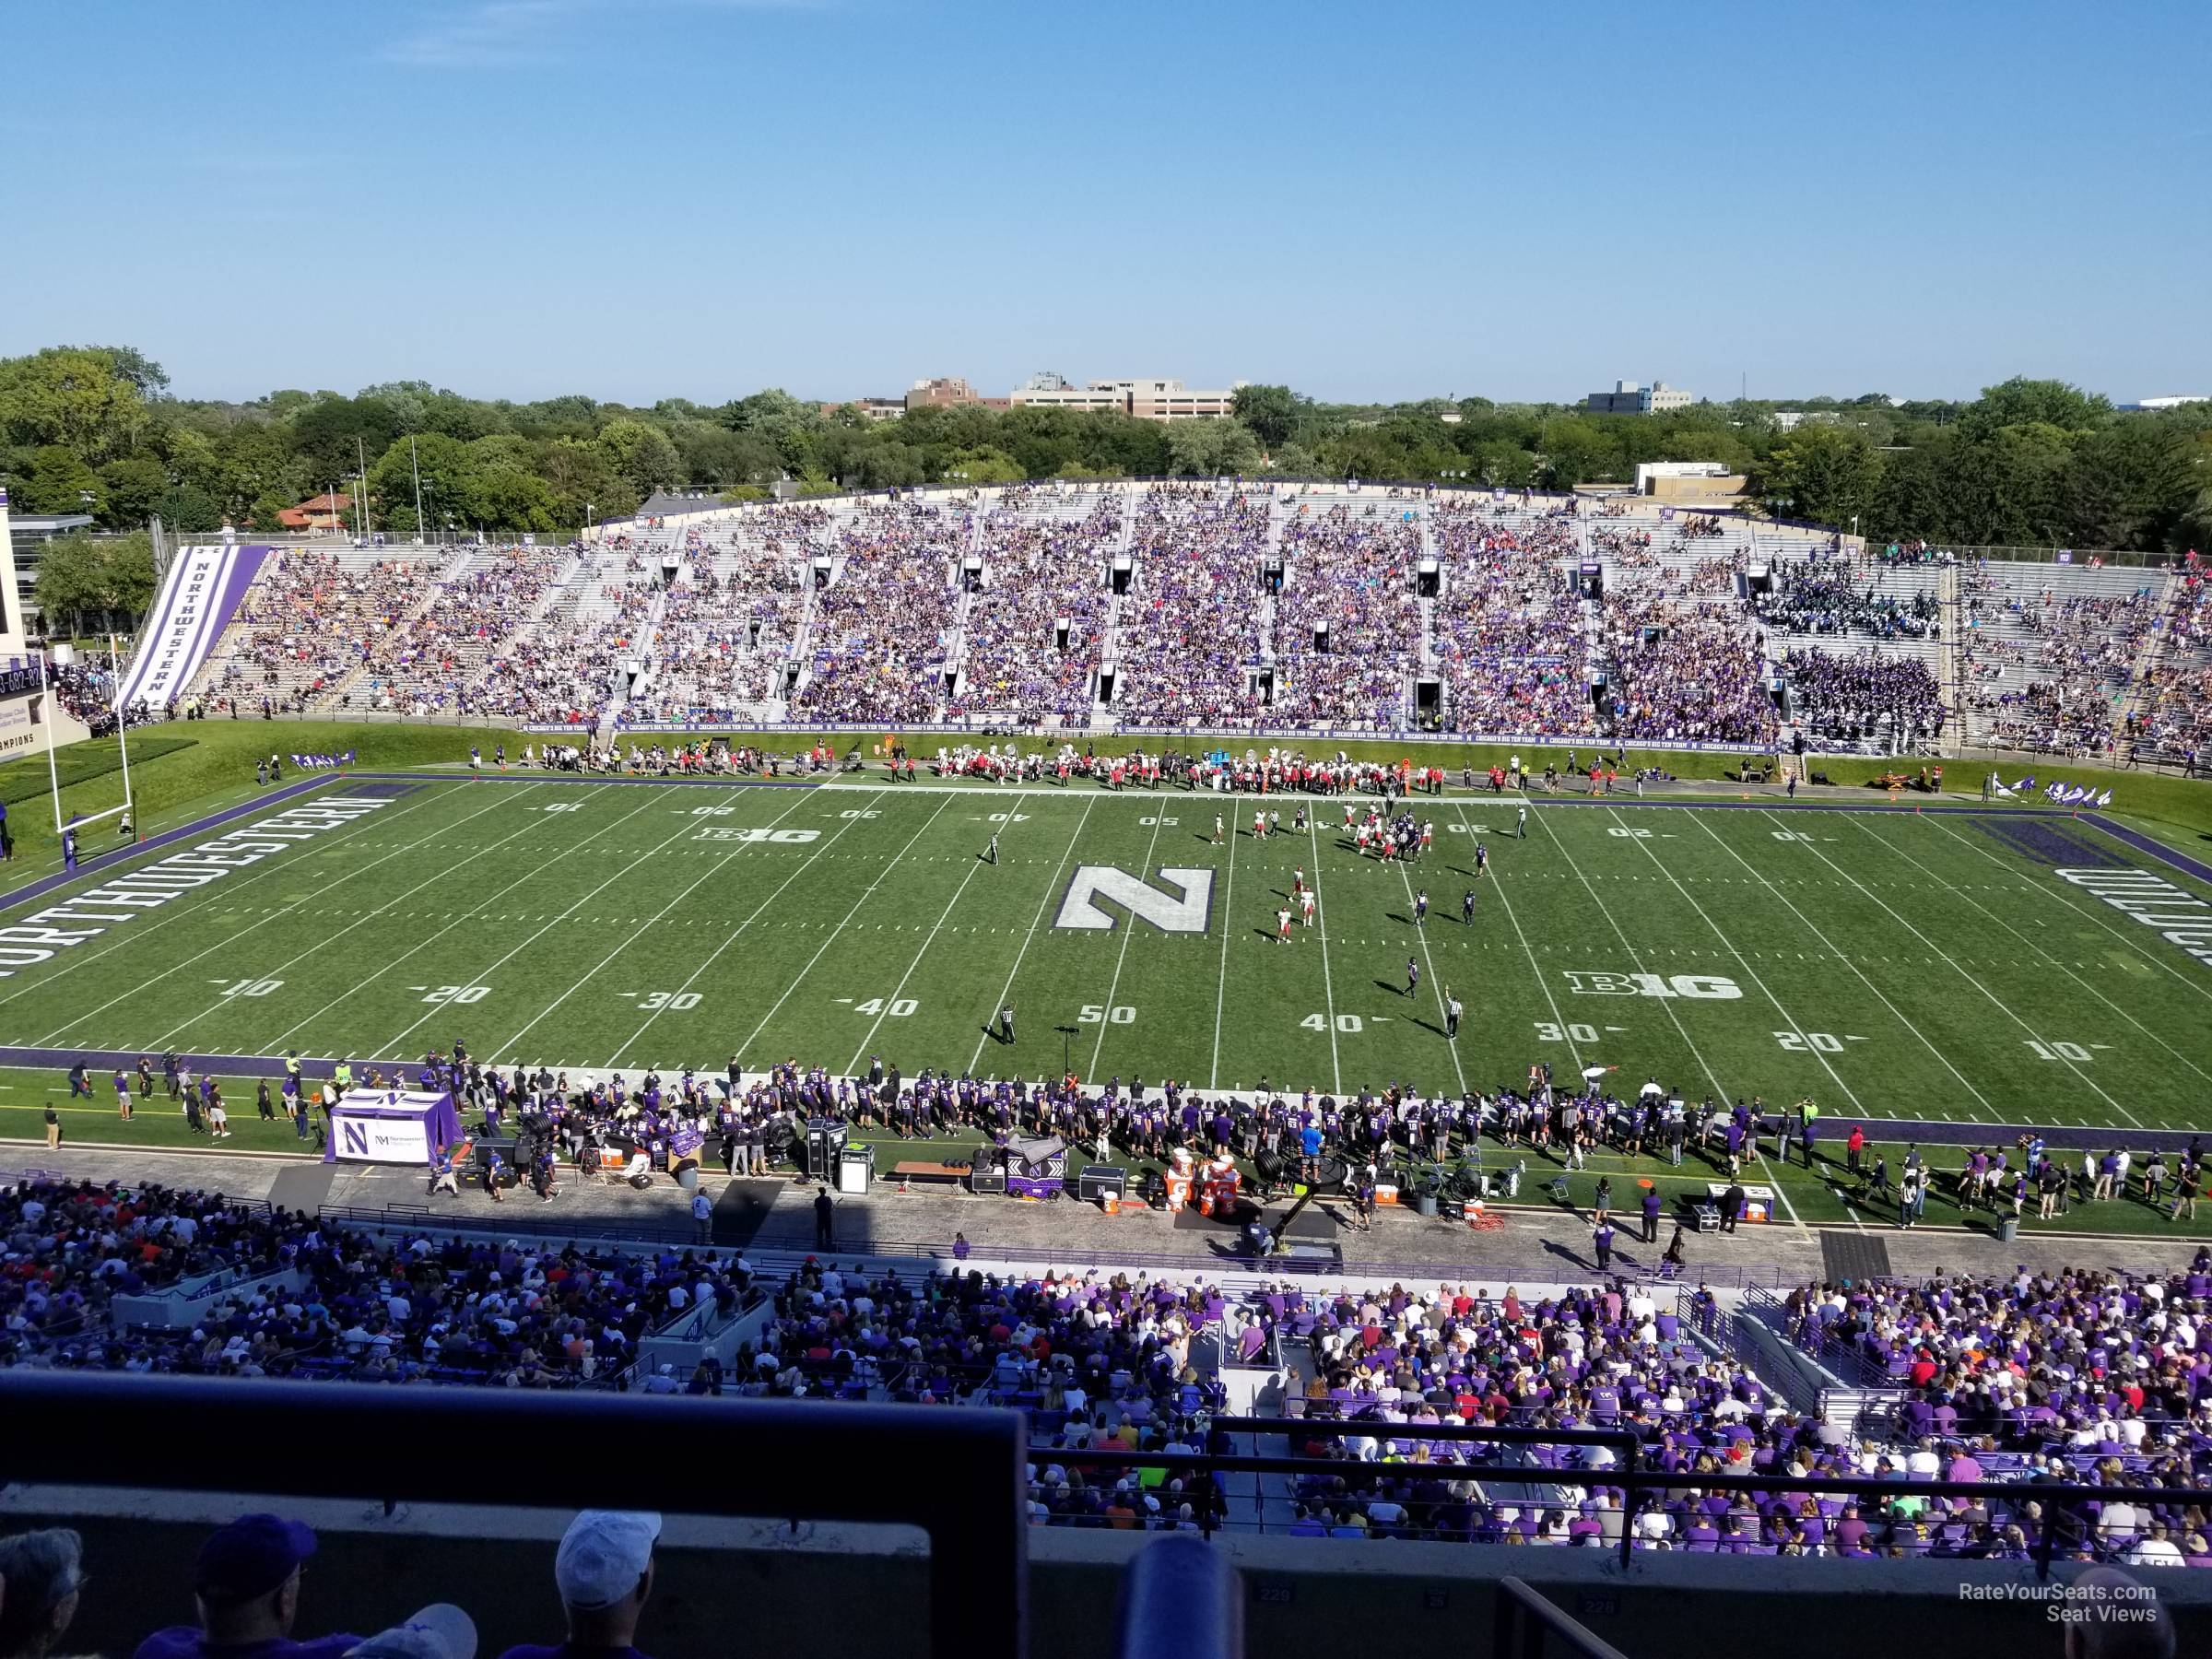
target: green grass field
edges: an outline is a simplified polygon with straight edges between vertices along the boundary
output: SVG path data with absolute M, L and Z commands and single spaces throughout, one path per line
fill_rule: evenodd
M 1604 1065 L 1623 1094 L 1652 1075 L 1689 1095 L 1818 1100 L 1835 1135 L 1862 1117 L 2111 1128 L 2115 1135 L 2212 1126 L 2212 969 L 2053 871 L 2056 865 L 2147 867 L 2198 897 L 2212 890 L 2082 824 L 2021 816 L 1532 801 L 1524 841 L 1510 798 L 1418 800 L 1436 850 L 1409 869 L 1359 857 L 1340 833 L 1341 806 L 1317 803 L 1308 832 L 1253 839 L 1248 798 L 1045 789 L 1012 793 L 846 781 L 829 787 L 748 788 L 426 776 L 350 818 L 148 907 L 103 910 L 101 874 L 0 914 L 0 924 L 86 935 L 0 957 L 0 1031 L 18 1047 L 401 1058 L 463 1039 L 478 1058 L 595 1070 L 799 1061 L 859 1071 L 873 1053 L 901 1067 L 1190 1080 L 1201 1087 L 1497 1088 L 1547 1059 L 1560 1076 Z M 74 1138 L 161 1143 L 183 1138 L 170 1111 L 117 1125 L 106 1087 L 70 1120 Z M 28 1138 L 56 1070 L 0 1074 L 0 1121 Z M 1845 1195 L 1797 1172 L 1784 1190 L 1803 1219 L 1846 1218 Z M 1319 892 L 1317 924 L 1272 937 L 1298 867 Z M 288 1147 L 289 1129 L 252 1125 L 251 1089 L 232 1093 L 238 1147 Z M 1005 998 L 1016 1004 L 1020 1041 L 1008 1049 L 983 1029 Z M 1447 987 L 1466 1008 L 1455 1043 L 1441 1029 Z M 2138 1206 L 2103 1206 L 2070 1225 L 2117 1224 Z M 348 797 L 363 785 L 341 780 L 305 800 Z M 1424 928 L 1408 920 L 1418 888 L 1432 900 Z M 140 869 L 225 830 L 139 857 Z

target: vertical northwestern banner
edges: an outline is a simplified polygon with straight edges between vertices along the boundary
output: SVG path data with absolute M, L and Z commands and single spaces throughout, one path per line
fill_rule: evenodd
M 118 701 L 124 707 L 141 701 L 157 709 L 180 697 L 213 649 L 270 549 L 266 547 L 219 544 L 189 546 L 180 549 L 151 618 L 142 633 L 138 653 L 125 673 Z

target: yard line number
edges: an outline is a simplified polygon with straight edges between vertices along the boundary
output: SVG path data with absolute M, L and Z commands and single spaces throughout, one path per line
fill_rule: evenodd
M 1335 1016 L 1334 1029 L 1343 1034 L 1359 1034 L 1363 1030 L 1363 1018 L 1357 1014 L 1345 1013 Z M 1330 1022 L 1323 1013 L 1313 1013 L 1299 1022 L 1300 1027 L 1324 1033 L 1330 1029 Z
M 701 1001 L 701 994 L 687 992 L 681 993 L 653 992 L 634 996 L 635 1006 L 641 1010 L 650 1012 L 669 1011 L 686 1011 L 699 1006 Z
M 417 987 L 426 991 L 420 1001 L 433 1005 L 465 1005 L 479 1002 L 490 994 L 491 987 L 485 985 L 443 985 L 433 987 Z

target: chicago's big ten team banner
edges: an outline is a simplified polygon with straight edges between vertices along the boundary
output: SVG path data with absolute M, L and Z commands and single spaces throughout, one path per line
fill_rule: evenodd
M 172 563 L 158 604 L 142 635 L 139 652 L 126 672 L 118 701 L 125 708 L 140 701 L 157 709 L 179 698 L 218 641 L 270 549 L 266 547 L 222 544 L 182 547 Z

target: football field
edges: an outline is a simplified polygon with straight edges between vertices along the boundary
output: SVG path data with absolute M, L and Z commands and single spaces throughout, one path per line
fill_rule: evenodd
M 0 916 L 0 1037 L 16 1049 L 398 1061 L 462 1041 L 479 1060 L 590 1071 L 764 1066 L 789 1058 L 843 1073 L 887 1067 L 1191 1081 L 1201 1088 L 1497 1089 L 1547 1061 L 1560 1078 L 1600 1065 L 1624 1096 L 1651 1077 L 1690 1098 L 1816 1100 L 1833 1137 L 1854 1121 L 1969 1125 L 2093 1129 L 2138 1146 L 2212 1124 L 2212 964 L 2172 938 L 2212 886 L 2108 831 L 2059 814 L 1735 801 L 1693 805 L 1530 797 L 1522 837 L 1518 796 L 1416 797 L 1410 809 L 1434 824 L 1433 850 L 1411 865 L 1362 857 L 1343 831 L 1343 801 L 1268 802 L 1282 830 L 1255 837 L 1248 795 L 841 782 L 828 786 L 398 775 L 331 779 L 12 902 Z M 1317 896 L 1313 923 L 1276 937 L 1300 871 Z M 31 1085 L 0 1091 L 0 1123 L 35 1109 Z M 1456 1041 L 1443 1034 L 1447 994 L 1465 1009 Z M 1018 1041 L 986 1029 L 1010 1002 Z M 114 1120 L 103 1078 L 88 1114 Z

